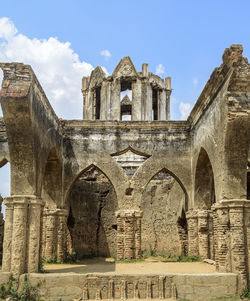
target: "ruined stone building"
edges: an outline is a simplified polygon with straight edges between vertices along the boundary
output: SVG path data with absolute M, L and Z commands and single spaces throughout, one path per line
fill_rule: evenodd
M 26 272 L 37 272 L 41 257 L 50 258 L 56 255 L 57 261 L 63 261 L 67 252 L 76 251 L 78 257 L 93 256 L 115 257 L 119 259 L 139 258 L 143 253 L 168 254 L 177 255 L 186 254 L 215 259 L 217 270 L 239 273 L 244 287 L 249 283 L 250 248 L 250 66 L 242 54 L 242 45 L 233 45 L 224 51 L 222 64 L 214 70 L 186 121 L 170 121 L 170 96 L 172 91 L 170 78 L 162 79 L 148 71 L 148 64 L 142 64 L 142 71 L 137 71 L 129 57 L 123 58 L 110 76 L 106 76 L 100 67 L 95 68 L 89 77 L 82 77 L 82 91 L 84 100 L 83 120 L 62 120 L 57 117 L 35 75 L 30 66 L 19 63 L 0 63 L 4 76 L 1 92 L 1 102 L 3 116 L 0 120 L 0 164 L 11 163 L 11 195 L 4 200 L 6 208 L 2 271 L 10 271 L 17 275 Z

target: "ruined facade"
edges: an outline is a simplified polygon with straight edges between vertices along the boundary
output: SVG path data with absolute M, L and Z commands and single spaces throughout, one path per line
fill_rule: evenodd
M 84 98 L 83 120 L 62 120 L 57 117 L 30 66 L 19 63 L 0 63 L 4 76 L 1 92 L 1 103 L 3 114 L 1 121 L 0 160 L 1 166 L 8 161 L 11 165 L 11 195 L 5 199 L 6 212 L 3 253 L 3 271 L 10 271 L 17 275 L 27 272 L 37 272 L 42 257 L 50 258 L 55 256 L 58 261 L 63 261 L 67 252 L 77 251 L 79 257 L 90 256 L 112 256 L 121 259 L 139 258 L 148 249 L 157 253 L 187 254 L 214 259 L 218 270 L 239 273 L 243 287 L 247 287 L 249 282 L 250 250 L 250 172 L 250 67 L 246 58 L 242 56 L 242 45 L 233 45 L 224 51 L 222 65 L 215 69 L 186 121 L 170 121 L 170 107 L 171 81 L 169 77 L 164 80 L 149 72 L 147 64 L 143 64 L 141 73 L 137 71 L 129 57 L 122 59 L 111 76 L 106 76 L 100 67 L 96 68 L 88 78 L 84 77 L 82 83 L 82 91 Z

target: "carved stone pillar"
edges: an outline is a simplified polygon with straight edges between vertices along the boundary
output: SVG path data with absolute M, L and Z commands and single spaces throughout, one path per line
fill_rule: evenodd
M 120 212 L 118 212 L 117 215 L 117 259 L 120 260 L 124 258 L 124 226 L 123 219 L 120 215 Z
M 137 81 L 134 81 L 132 84 L 132 120 L 142 120 L 142 84 L 141 80 L 137 79 Z
M 11 199 L 7 198 L 4 200 L 5 208 L 5 220 L 4 233 L 3 250 L 2 269 L 3 272 L 10 272 L 11 268 L 11 253 L 12 241 L 13 221 L 13 203 Z
M 120 120 L 120 113 L 121 109 L 120 98 L 120 92 L 121 88 L 120 81 L 119 79 L 115 79 L 112 83 L 112 87 L 111 92 L 112 92 L 111 99 L 111 107 L 110 105 L 111 111 L 111 120 Z
M 57 247 L 57 261 L 59 262 L 63 262 L 65 258 L 66 250 L 66 242 L 67 244 L 66 237 L 66 227 L 67 221 L 68 211 L 64 209 L 61 209 L 57 211 L 58 217 L 58 229 L 57 234 L 58 232 Z
M 44 209 L 44 207 L 41 214 L 41 233 L 40 250 L 40 259 L 41 261 L 44 256 L 45 258 L 46 241 L 46 217 Z
M 107 82 L 104 81 L 102 84 L 101 88 L 100 101 L 101 99 L 100 104 L 100 120 L 107 120 Z
M 198 236 L 198 212 L 195 210 L 189 210 L 186 215 L 187 222 L 188 228 L 188 254 L 191 255 L 199 255 Z
M 26 258 L 27 253 L 26 244 L 27 223 L 27 219 L 28 199 L 26 196 L 19 196 L 15 195 L 7 198 L 8 201 L 13 202 L 13 209 L 14 207 L 13 216 L 13 227 L 12 236 L 11 259 L 11 273 L 17 276 L 21 275 L 25 272 Z
M 218 220 L 216 210 L 216 208 L 214 204 L 211 209 L 212 210 L 213 226 L 213 258 L 215 261 L 216 268 L 218 271 L 219 267 L 218 250 Z
M 28 272 L 31 273 L 38 272 L 39 262 L 40 239 L 40 235 L 41 231 L 40 232 L 41 220 L 41 213 L 43 204 L 40 199 L 35 198 L 30 200 L 28 210 L 29 235 L 28 238 L 28 261 L 27 259 L 28 265 Z
M 139 258 L 141 255 L 141 224 L 142 212 L 134 210 L 123 210 L 116 212 L 117 220 L 117 227 L 118 225 L 117 232 L 118 230 L 117 237 L 117 259 L 130 259 Z
M 145 120 L 150 121 L 152 120 L 152 88 L 150 84 L 148 82 L 146 85 L 146 96 L 145 113 Z
M 247 264 L 247 248 L 244 230 L 245 230 L 244 219 L 244 207 L 249 205 L 249 201 L 244 202 L 244 200 L 236 200 L 230 202 L 229 205 L 230 228 L 231 240 L 231 246 L 232 272 L 236 272 L 240 275 L 242 288 L 247 288 L 248 275 Z
M 44 214 L 46 217 L 45 224 L 46 222 L 45 228 L 46 226 L 46 231 L 45 254 L 45 258 L 49 259 L 50 258 L 54 255 L 56 254 L 56 241 L 55 230 L 57 222 L 57 214 L 56 210 L 45 210 Z
M 227 206 L 223 206 L 223 204 L 219 203 L 218 202 L 215 206 L 217 223 L 217 247 L 215 259 L 216 259 L 216 265 L 217 269 L 221 272 L 229 272 L 231 271 L 229 255 L 229 244 L 230 240 L 229 225 L 229 214 Z
M 209 257 L 209 226 L 208 221 L 209 223 L 209 217 L 208 210 L 199 210 L 198 213 L 198 240 L 199 252 L 199 256 L 203 259 L 205 259 Z
M 164 120 L 168 119 L 166 117 L 167 108 L 166 110 L 166 91 L 164 89 L 159 92 L 159 111 L 160 109 L 159 116 L 159 120 Z
M 136 259 L 142 258 L 141 257 L 141 226 L 141 222 L 142 216 L 141 212 L 138 212 L 138 217 L 136 212 L 135 214 L 136 219 L 135 222 L 135 255 Z

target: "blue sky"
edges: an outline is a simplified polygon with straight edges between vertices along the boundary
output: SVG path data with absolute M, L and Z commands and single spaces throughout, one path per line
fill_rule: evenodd
M 123 56 L 129 55 L 140 72 L 142 63 L 148 62 L 150 71 L 155 73 L 157 68 L 161 77 L 172 76 L 171 119 L 184 119 L 197 99 L 214 68 L 221 64 L 223 51 L 232 44 L 242 44 L 244 48 L 244 56 L 250 58 L 250 0 L 209 0 L 172 1 L 164 0 L 128 0 L 124 1 L 114 0 L 75 0 L 47 1 L 10 0 L 1 2 L 0 17 L 0 61 L 19 61 L 31 64 L 57 114 L 61 117 L 69 119 L 82 118 L 81 77 L 90 73 L 93 67 L 100 65 L 110 74 Z M 7 175 L 3 168 L 0 171 L 0 191 L 4 195 L 9 194 L 3 186 Z

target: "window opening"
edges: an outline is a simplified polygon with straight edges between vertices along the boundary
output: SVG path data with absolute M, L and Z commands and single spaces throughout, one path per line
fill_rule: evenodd
M 153 88 L 152 99 L 152 119 L 154 120 L 158 120 L 158 90 L 154 89 Z

